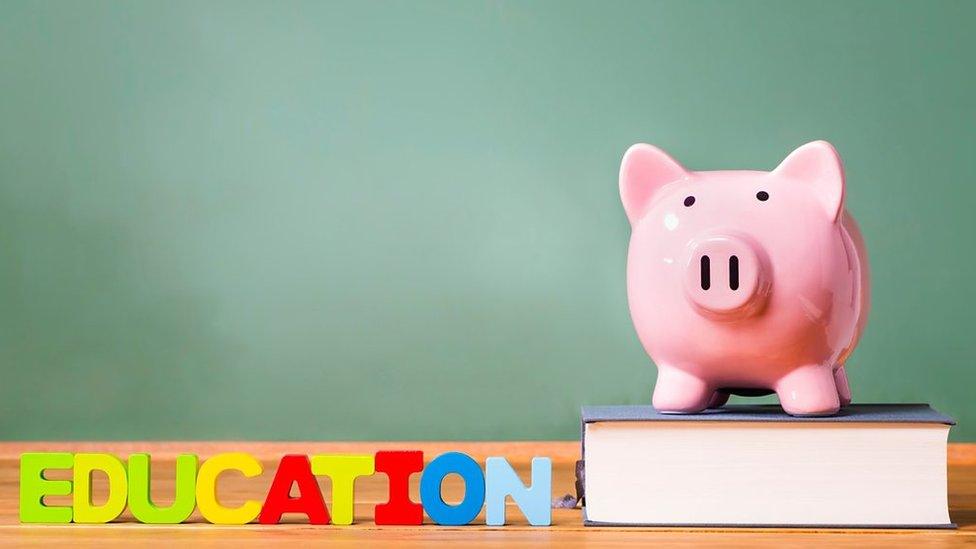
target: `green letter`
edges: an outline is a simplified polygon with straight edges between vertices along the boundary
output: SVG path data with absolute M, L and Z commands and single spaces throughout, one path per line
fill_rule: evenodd
M 74 460 L 73 455 L 69 453 L 25 453 L 21 455 L 20 470 L 20 522 L 25 523 L 71 523 L 73 510 L 69 507 L 51 507 L 44 504 L 42 498 L 47 495 L 70 495 L 72 491 L 72 482 L 67 480 L 47 480 L 44 476 L 44 469 L 72 469 Z
M 129 508 L 135 518 L 145 524 L 177 524 L 183 522 L 192 514 L 196 503 L 195 492 L 198 459 L 196 455 L 184 454 L 177 457 L 176 461 L 174 502 L 170 507 L 161 508 L 154 505 L 151 500 L 150 493 L 151 463 L 149 454 L 132 454 L 128 458 Z

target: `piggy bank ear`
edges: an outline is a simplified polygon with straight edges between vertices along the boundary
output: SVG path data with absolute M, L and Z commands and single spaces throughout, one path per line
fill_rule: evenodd
M 665 184 L 688 177 L 688 172 L 676 161 L 663 151 L 651 145 L 645 144 L 635 144 L 628 149 L 623 158 L 619 176 L 619 183 L 621 198 L 629 221 L 633 224 L 638 221 L 655 192 Z
M 832 221 L 836 221 L 843 209 L 845 186 L 844 172 L 842 162 L 837 152 L 831 144 L 825 141 L 814 141 L 800 147 L 794 151 L 772 172 L 774 175 L 796 180 L 800 183 L 810 185 L 823 205 Z

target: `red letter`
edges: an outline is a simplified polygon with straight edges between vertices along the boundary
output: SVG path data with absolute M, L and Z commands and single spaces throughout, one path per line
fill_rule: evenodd
M 376 525 L 419 525 L 423 523 L 423 506 L 411 501 L 409 495 L 409 478 L 412 473 L 422 472 L 423 468 L 423 451 L 380 451 L 375 453 L 375 471 L 385 473 L 389 479 L 389 503 L 375 505 L 374 518 Z
M 308 516 L 310 524 L 329 524 L 331 520 L 318 485 L 311 469 L 309 458 L 305 455 L 287 455 L 282 457 L 259 517 L 259 524 L 278 524 L 283 513 L 302 513 Z M 293 483 L 298 483 L 300 496 L 296 498 L 289 497 Z

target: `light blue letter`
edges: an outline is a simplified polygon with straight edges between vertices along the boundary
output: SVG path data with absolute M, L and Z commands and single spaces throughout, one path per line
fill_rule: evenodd
M 486 524 L 490 526 L 501 526 L 505 524 L 505 504 L 506 496 L 511 495 L 513 499 L 532 526 L 549 526 L 551 522 L 551 491 L 552 467 L 550 457 L 533 457 L 531 464 L 531 488 L 526 488 L 505 458 L 501 457 L 489 457 L 486 461 Z

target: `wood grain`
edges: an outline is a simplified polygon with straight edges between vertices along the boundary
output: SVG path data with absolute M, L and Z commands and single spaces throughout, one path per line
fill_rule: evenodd
M 203 457 L 226 451 L 246 451 L 264 462 L 265 474 L 253 480 L 230 474 L 221 477 L 221 498 L 229 505 L 249 499 L 263 498 L 278 458 L 285 453 L 369 453 L 379 449 L 422 449 L 428 459 L 448 450 L 464 451 L 482 462 L 489 455 L 507 456 L 523 477 L 528 479 L 529 459 L 535 455 L 550 456 L 554 462 L 553 496 L 573 492 L 573 462 L 578 458 L 579 442 L 388 442 L 324 443 L 184 442 L 80 443 L 33 442 L 27 443 L 0 443 L 0 546 L 170 546 L 191 543 L 212 546 L 262 546 L 291 543 L 304 545 L 395 544 L 405 549 L 440 544 L 497 547 L 527 544 L 543 544 L 570 547 L 662 544 L 693 547 L 704 545 L 761 547 L 818 546 L 858 547 L 897 544 L 924 544 L 936 546 L 976 545 L 976 444 L 951 444 L 949 455 L 949 493 L 951 518 L 961 527 L 955 531 L 770 529 L 584 528 L 579 510 L 554 510 L 553 527 L 529 527 L 514 506 L 509 507 L 509 526 L 486 528 L 482 515 L 473 526 L 444 527 L 428 524 L 417 527 L 378 527 L 372 523 L 373 505 L 386 500 L 386 478 L 380 474 L 357 482 L 356 524 L 347 527 L 305 525 L 301 516 L 285 516 L 286 524 L 271 526 L 256 525 L 224 527 L 207 524 L 196 513 L 187 524 L 172 526 L 145 525 L 134 522 L 128 513 L 110 525 L 21 525 L 18 521 L 18 456 L 25 451 L 107 452 L 122 456 L 135 452 L 149 452 L 153 457 L 153 491 L 160 506 L 172 501 L 173 455 L 190 452 Z M 445 500 L 459 502 L 463 490 L 461 482 L 449 477 L 445 483 Z M 105 498 L 104 486 L 96 479 L 95 502 Z M 328 479 L 319 480 L 327 501 L 330 493 Z M 413 477 L 412 496 L 417 499 L 417 475 Z M 66 504 L 69 498 L 52 498 L 52 504 Z

